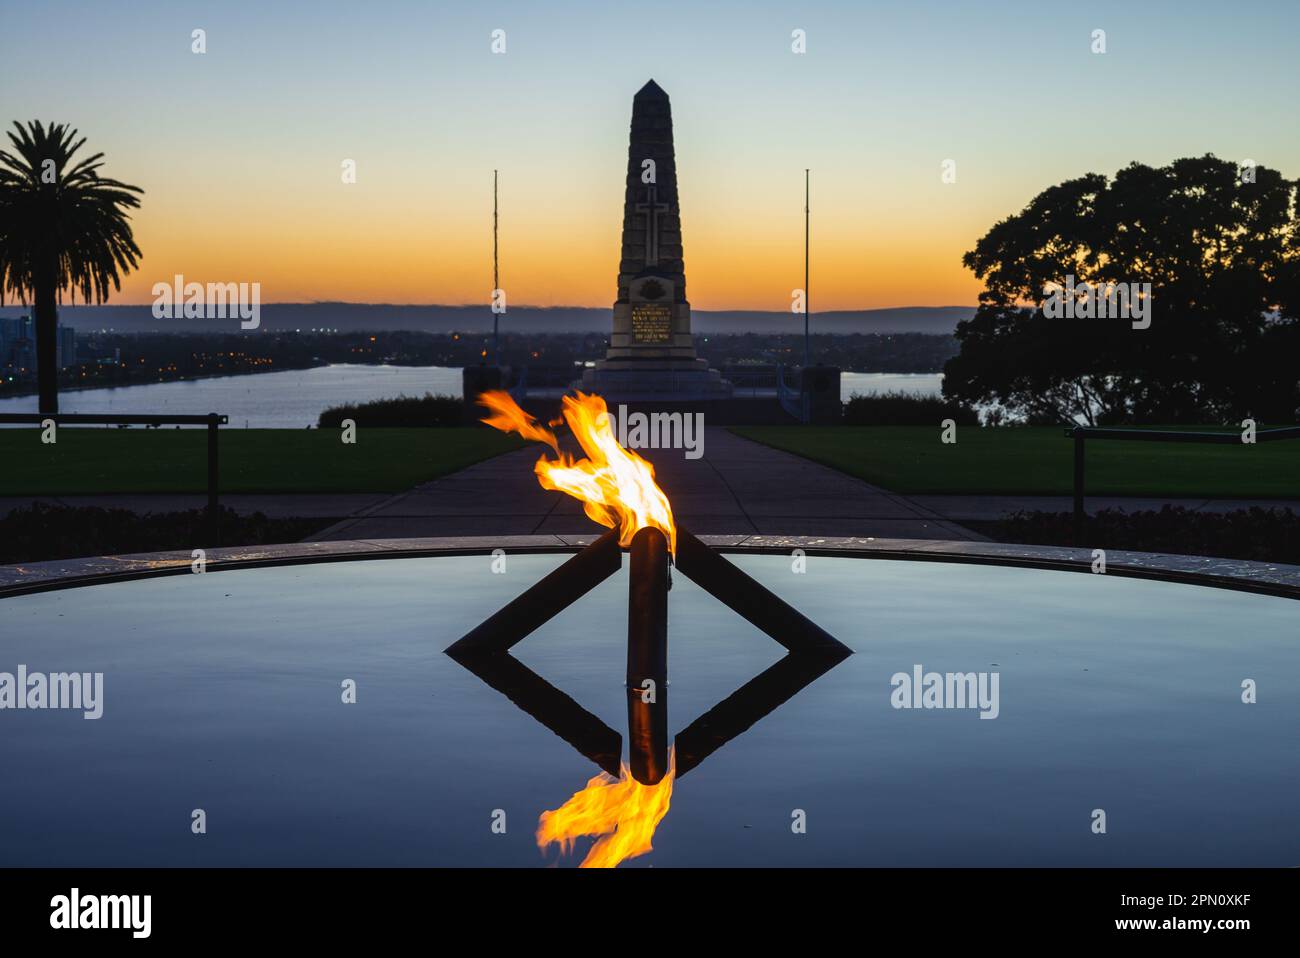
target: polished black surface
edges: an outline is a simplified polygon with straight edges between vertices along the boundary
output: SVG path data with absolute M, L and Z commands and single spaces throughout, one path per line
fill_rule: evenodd
M 805 575 L 782 556 L 732 556 L 739 566 L 857 652 L 805 684 L 773 641 L 680 575 L 669 599 L 671 732 L 680 777 L 650 853 L 624 865 L 1300 865 L 1293 817 L 1300 772 L 1293 736 L 1300 719 L 1300 608 L 1291 600 L 1186 585 L 1025 569 L 809 556 Z M 0 601 L 0 671 L 103 671 L 104 715 L 93 722 L 72 711 L 0 710 L 0 865 L 570 865 L 580 857 L 538 852 L 534 836 L 539 814 L 562 805 L 626 743 L 626 566 L 517 646 L 513 691 L 505 693 L 441 650 L 568 557 L 511 555 L 504 575 L 493 574 L 491 556 L 332 563 L 167 577 L 14 597 Z M 918 663 L 927 670 L 999 673 L 1000 711 L 995 721 L 963 709 L 905 710 L 891 707 L 891 676 Z M 207 812 L 208 834 L 191 834 L 191 811 Z M 1241 703 L 1244 679 L 1258 682 L 1258 705 Z M 1105 808 L 1109 831 L 1093 834 L 1090 815 Z M 346 678 L 357 681 L 357 704 L 340 701 Z M 797 809 L 807 816 L 806 834 L 790 828 Z M 495 810 L 506 813 L 506 833 L 491 829 Z

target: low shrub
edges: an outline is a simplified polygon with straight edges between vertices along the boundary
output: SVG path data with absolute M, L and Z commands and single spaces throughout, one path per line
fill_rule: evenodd
M 14 510 L 0 520 L 0 564 L 142 552 L 186 550 L 212 545 L 208 540 L 205 509 L 139 514 L 127 509 L 92 507 L 67 507 L 38 502 Z M 221 541 L 223 546 L 245 546 L 299 541 L 333 521 L 327 518 L 269 518 L 263 514 L 240 515 L 230 508 L 222 508 Z
M 358 427 L 442 427 L 463 425 L 463 400 L 458 397 L 426 393 L 423 397 L 410 397 L 403 395 L 390 399 L 331 407 L 321 413 L 318 422 L 319 428 L 340 428 L 343 420 L 352 418 Z
M 1300 564 L 1300 516 L 1290 509 L 1254 507 L 1222 513 L 1196 511 L 1168 504 L 1158 511 L 1127 512 L 1113 509 L 1102 510 L 1087 519 L 1087 548 L 1154 552 Z M 1073 516 L 1067 512 L 1022 511 L 999 521 L 965 521 L 961 523 L 999 541 L 1048 545 L 1071 545 L 1073 541 Z
M 936 426 L 946 419 L 953 419 L 958 426 L 979 426 L 979 417 L 976 411 L 959 403 L 936 396 L 921 396 L 900 392 L 888 392 L 879 394 L 853 395 L 845 405 L 842 423 L 846 425 L 874 426 L 889 425 L 918 426 Z

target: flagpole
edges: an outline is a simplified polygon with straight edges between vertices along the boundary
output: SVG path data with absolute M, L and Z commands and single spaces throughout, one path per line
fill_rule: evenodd
M 808 368 L 810 361 L 810 339 L 809 320 L 810 308 L 809 285 L 809 236 L 810 232 L 809 207 L 809 170 L 805 169 L 805 282 L 804 286 L 805 306 L 805 331 L 804 368 Z
M 494 169 L 493 194 L 493 334 L 493 365 L 499 365 L 499 313 L 495 307 L 496 291 L 500 288 L 498 266 L 498 208 L 497 195 L 498 171 Z

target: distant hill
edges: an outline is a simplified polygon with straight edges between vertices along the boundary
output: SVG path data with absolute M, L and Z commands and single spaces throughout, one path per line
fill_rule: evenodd
M 975 312 L 975 307 L 955 306 L 907 307 L 869 310 L 816 312 L 812 313 L 810 325 L 814 332 L 839 334 L 860 333 L 922 333 L 952 335 L 958 322 L 971 318 Z M 802 332 L 803 318 L 790 313 L 729 311 L 708 312 L 692 310 L 692 326 L 695 331 L 706 333 L 758 332 L 763 333 Z
M 327 303 L 268 304 L 261 307 L 261 330 L 278 331 L 299 329 L 380 330 L 407 330 L 433 332 L 482 332 L 491 330 L 493 316 L 485 306 L 460 306 Z M 958 322 L 974 315 L 975 307 L 943 306 L 824 312 L 812 314 L 812 328 L 819 333 L 912 333 L 951 334 Z M 109 329 L 125 332 L 223 332 L 239 330 L 238 320 L 155 320 L 148 305 L 64 306 L 60 311 L 60 321 L 82 331 Z M 510 332 L 578 332 L 609 333 L 611 309 L 568 307 L 551 308 L 519 306 L 501 317 L 501 329 Z M 692 310 L 692 328 L 705 334 L 802 332 L 802 317 L 786 312 Z M 0 316 L 17 316 L 30 312 L 20 306 L 0 307 Z

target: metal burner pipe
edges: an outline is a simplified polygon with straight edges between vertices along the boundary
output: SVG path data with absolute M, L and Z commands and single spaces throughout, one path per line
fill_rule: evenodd
M 620 569 L 622 560 L 617 530 L 610 530 L 494 614 L 445 650 L 462 656 L 472 654 L 503 653 Z
M 675 564 L 678 570 L 786 648 L 792 652 L 851 654 L 851 650 L 700 540 L 679 527 L 677 531 L 677 546 Z
M 669 557 L 666 537 L 658 529 L 644 528 L 636 533 L 630 546 L 627 665 L 626 673 L 629 727 L 629 764 L 632 776 L 644 785 L 658 784 L 668 770 L 667 690 L 667 625 L 669 574 Z

